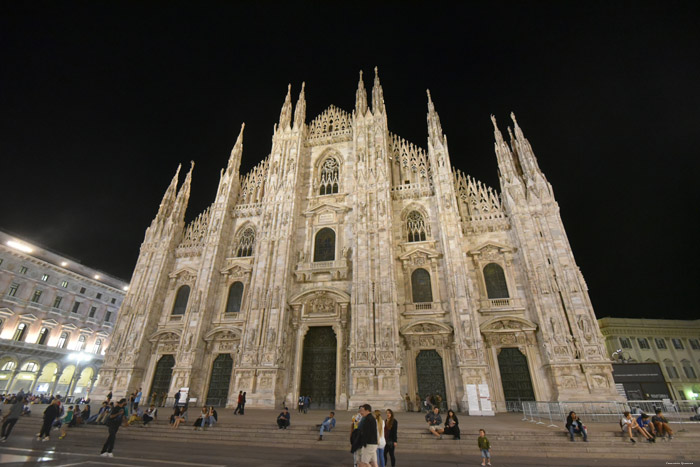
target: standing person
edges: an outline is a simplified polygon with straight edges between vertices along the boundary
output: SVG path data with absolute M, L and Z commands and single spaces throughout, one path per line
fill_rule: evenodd
M 9 436 L 15 424 L 18 420 L 22 413 L 24 400 L 23 397 L 15 397 L 15 399 L 7 414 L 3 417 L 2 432 L 1 430 L 0 442 L 5 442 Z
M 413 404 L 409 395 L 406 392 L 405 396 L 406 408 L 407 412 L 412 412 L 413 410 Z
M 377 423 L 378 442 L 377 447 L 377 463 L 379 467 L 385 467 L 384 457 L 384 449 L 386 445 L 386 441 L 384 435 L 385 424 L 381 416 L 381 411 L 375 410 L 373 414 Z
M 303 411 L 304 407 L 304 401 L 305 399 L 303 395 L 300 395 L 298 399 L 298 412 L 300 415 Z
M 290 426 L 290 422 L 291 416 L 289 412 L 287 407 L 284 407 L 283 411 L 278 415 L 277 419 L 278 429 L 286 429 Z
M 241 415 L 244 415 L 245 405 L 247 401 L 246 400 L 246 394 L 248 394 L 244 391 L 242 395 L 241 409 L 240 412 Z
M 460 440 L 460 433 L 459 422 L 457 417 L 454 411 L 450 409 L 448 410 L 443 431 L 444 434 L 450 434 L 454 436 L 454 440 Z
M 570 436 L 570 441 L 574 442 L 574 434 L 578 433 L 582 434 L 584 442 L 587 442 L 587 432 L 586 428 L 575 412 L 571 411 L 567 417 L 566 427 L 569 432 Z
M 59 416 L 60 412 L 60 399 L 55 398 L 49 406 L 45 410 L 43 414 L 43 424 L 40 432 L 37 436 L 37 441 L 49 441 L 50 431 L 53 423 L 55 419 Z
M 237 406 L 233 414 L 236 415 L 242 410 L 243 396 L 243 392 L 239 390 L 239 394 L 237 400 Z
M 490 466 L 491 464 L 490 460 L 491 456 L 490 451 L 490 444 L 488 439 L 485 434 L 485 430 L 479 429 L 478 446 L 481 451 L 482 461 L 481 465 L 484 466 L 486 465 Z
M 673 432 L 668 423 L 668 420 L 664 417 L 662 413 L 662 409 L 658 408 L 655 410 L 655 414 L 652 418 L 652 422 L 654 425 L 659 436 L 663 438 L 666 435 L 668 435 L 668 439 L 671 440 L 673 439 Z
M 386 442 L 384 453 L 384 465 L 387 465 L 387 456 L 390 456 L 391 462 L 391 466 L 394 467 L 396 463 L 394 450 L 397 445 L 397 437 L 398 423 L 395 419 L 393 411 L 391 409 L 387 409 L 386 414 L 386 422 L 385 424 L 384 435 Z
M 122 423 L 123 418 L 125 413 L 124 409 L 127 403 L 127 399 L 123 398 L 117 402 L 108 417 L 105 423 L 108 427 L 109 433 L 108 437 L 101 451 L 101 456 L 108 457 L 113 457 L 113 450 L 117 432 Z
M 442 424 L 442 419 L 439 413 L 439 407 L 433 407 L 433 410 L 429 412 L 425 415 L 425 420 L 428 424 L 428 428 L 431 433 L 435 435 L 438 439 L 442 439 L 442 434 L 443 430 L 438 427 Z
M 164 390 L 161 394 L 160 407 L 164 407 L 166 406 L 167 398 L 167 394 Z
M 309 397 L 308 395 L 304 397 L 304 414 L 307 414 L 310 406 L 311 400 L 310 395 Z
M 129 397 L 129 413 L 133 412 L 133 408 L 136 395 L 136 393 L 135 391 L 131 393 Z
M 336 421 L 334 417 L 335 413 L 331 411 L 328 417 L 326 417 L 320 426 L 319 438 L 318 441 L 322 441 L 324 430 L 329 432 L 335 427 Z
M 133 412 L 137 413 L 138 411 L 138 407 L 141 401 L 142 395 L 142 388 L 139 388 L 138 391 L 135 396 L 134 400 L 133 409 L 132 413 Z
M 175 400 L 174 405 L 176 407 L 178 406 L 180 397 L 181 396 L 181 392 L 182 391 L 178 390 L 174 397 Z
M 351 452 L 357 455 L 355 457 L 358 467 L 377 467 L 377 462 L 376 457 L 378 440 L 377 425 L 376 420 L 372 414 L 372 409 L 370 404 L 365 404 L 360 407 L 360 414 L 362 418 L 359 423 L 357 431 L 355 430 L 352 442 Z
M 107 396 L 107 399 L 106 399 L 108 403 L 112 401 L 111 400 L 113 396 L 111 389 Z

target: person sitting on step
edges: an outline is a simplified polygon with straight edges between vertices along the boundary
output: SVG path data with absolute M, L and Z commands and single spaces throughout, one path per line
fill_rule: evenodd
M 288 429 L 286 428 L 290 426 L 290 419 L 291 417 L 287 407 L 285 407 L 283 411 L 278 415 L 277 420 L 278 428 L 281 429 Z
M 583 441 L 587 443 L 587 430 L 580 419 L 574 411 L 571 411 L 567 417 L 566 427 L 570 435 L 570 439 L 573 443 L 574 439 L 574 435 L 578 433 L 583 436 Z
M 636 442 L 633 437 L 633 433 L 638 433 L 640 434 L 651 443 L 651 437 L 643 428 L 639 426 L 636 420 L 634 419 L 629 411 L 625 411 L 620 421 L 620 425 L 622 432 L 628 434 L 631 443 L 635 443 Z
M 662 413 L 662 409 L 658 408 L 655 410 L 655 414 L 652 418 L 652 422 L 655 428 L 658 435 L 662 438 L 667 434 L 669 440 L 673 439 L 673 432 L 669 425 L 668 420 L 664 417 Z
M 438 439 L 442 439 L 443 430 L 438 427 L 442 424 L 442 419 L 437 406 L 434 406 L 432 410 L 425 415 L 425 419 L 428 424 L 428 428 L 431 433 L 435 435 Z
M 317 440 L 322 441 L 324 431 L 331 431 L 331 429 L 335 427 L 336 421 L 334 417 L 334 413 L 332 410 L 329 415 L 324 420 L 320 426 L 319 439 Z

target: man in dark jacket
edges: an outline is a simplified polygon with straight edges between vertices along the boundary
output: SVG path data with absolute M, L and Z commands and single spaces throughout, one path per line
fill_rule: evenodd
M 362 418 L 359 424 L 357 431 L 354 435 L 352 443 L 351 452 L 355 454 L 358 467 L 377 467 L 377 452 L 378 436 L 376 420 L 372 414 L 372 409 L 370 404 L 365 404 L 360 407 L 360 414 Z
M 49 441 L 50 430 L 55 419 L 59 416 L 60 412 L 60 400 L 56 397 L 49 406 L 45 410 L 43 416 L 43 424 L 40 432 L 37 436 L 37 440 L 45 441 Z
M 1 434 L 0 441 L 5 442 L 10 434 L 15 424 L 18 420 L 22 413 L 24 400 L 23 395 L 16 397 L 7 415 L 3 419 L 2 429 Z
M 116 434 L 119 428 L 122 423 L 125 412 L 124 408 L 127 403 L 127 399 L 123 398 L 117 403 L 111 411 L 105 422 L 108 427 L 109 435 L 101 451 L 101 456 L 108 457 L 113 457 L 112 451 L 114 447 L 114 443 L 116 439 Z
M 283 411 L 284 412 L 281 412 L 277 418 L 277 422 L 279 430 L 280 429 L 286 429 L 290 424 L 290 414 L 287 407 L 285 407 Z

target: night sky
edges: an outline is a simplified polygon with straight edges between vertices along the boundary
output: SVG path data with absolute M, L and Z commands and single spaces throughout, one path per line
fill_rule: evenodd
M 447 137 L 453 166 L 498 189 L 490 114 L 495 114 L 504 133 L 513 110 L 554 190 L 577 262 L 586 278 L 597 316 L 698 319 L 694 294 L 698 281 L 698 164 L 700 141 L 700 2 L 482 2 L 453 7 L 431 3 L 350 3 L 346 9 L 319 3 L 290 4 L 217 2 L 26 2 L 0 4 L 0 228 L 81 260 L 84 264 L 129 280 L 144 233 L 178 164 L 196 161 L 188 222 L 213 201 L 221 168 L 225 166 L 242 121 L 246 123 L 242 173 L 269 155 L 273 128 L 290 81 L 295 102 L 302 81 L 306 81 L 307 123 L 331 104 L 352 112 L 359 70 L 364 70 L 369 92 L 375 65 L 379 67 L 391 131 L 425 148 L 427 139 L 425 89 L 429 87 Z

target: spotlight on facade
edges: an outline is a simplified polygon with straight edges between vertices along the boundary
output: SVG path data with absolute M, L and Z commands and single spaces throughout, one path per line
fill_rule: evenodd
M 11 241 L 7 241 L 7 245 L 13 248 L 26 253 L 30 253 L 33 252 L 33 249 L 27 245 L 26 245 L 22 243 L 10 240 Z
M 94 279 L 100 279 L 100 275 L 94 275 Z
M 82 353 L 71 353 L 73 354 L 69 354 L 67 358 L 72 361 L 75 361 L 76 363 L 87 362 L 92 360 L 92 356 L 88 354 Z
M 68 266 L 68 262 L 64 261 L 62 263 L 61 261 L 61 266 L 64 267 Z
M 129 287 L 128 286 L 124 286 L 123 289 L 124 291 L 128 291 L 129 289 Z

